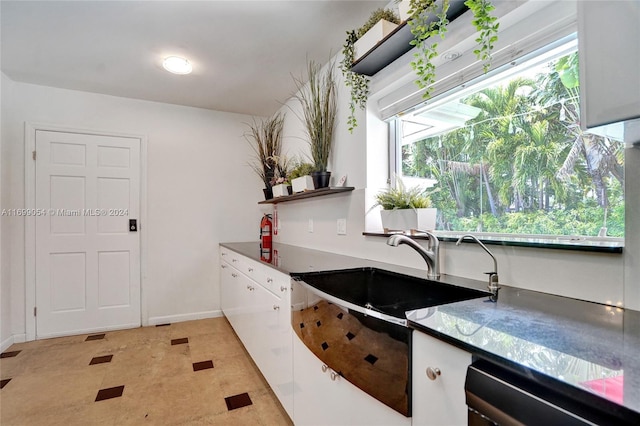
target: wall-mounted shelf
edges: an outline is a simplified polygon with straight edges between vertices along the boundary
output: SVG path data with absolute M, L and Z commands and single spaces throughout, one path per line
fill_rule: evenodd
M 258 202 L 258 204 L 276 204 L 280 203 L 293 201 L 321 196 L 344 193 L 352 191 L 356 188 L 353 187 L 329 187 L 312 190 L 294 194 L 286 196 L 278 197 Z
M 371 77 L 414 47 L 410 43 L 414 39 L 409 26 L 405 20 L 383 39 L 372 49 L 352 64 L 351 71 Z M 447 17 L 451 22 L 469 9 L 464 4 L 464 0 L 452 0 L 447 13 Z M 432 20 L 437 19 L 433 16 Z

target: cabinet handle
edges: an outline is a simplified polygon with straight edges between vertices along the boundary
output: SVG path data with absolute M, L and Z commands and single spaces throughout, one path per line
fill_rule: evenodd
M 231 274 L 233 278 L 236 278 L 237 276 L 237 274 L 233 273 Z
M 281 286 L 280 289 L 281 292 L 285 292 L 287 289 L 287 287 L 285 286 Z
M 325 364 L 323 364 L 321 368 L 322 370 L 322 372 L 326 372 L 328 368 L 329 367 Z
M 248 286 L 246 287 L 249 291 L 253 291 L 254 289 L 254 287 L 250 285 L 246 285 Z
M 273 310 L 278 310 L 281 308 L 277 305 L 273 305 Z
M 273 279 L 271 278 L 267 278 L 266 282 L 268 283 L 272 283 L 273 281 Z
M 237 262 L 237 259 L 233 258 L 235 259 L 232 259 L 232 262 L 235 262 L 233 263 Z
M 253 268 L 249 267 L 248 270 L 248 272 L 253 272 Z
M 441 375 L 441 373 L 440 369 L 436 367 L 437 368 L 428 367 L 426 370 L 427 377 L 431 380 L 433 381 L 437 379 L 437 377 Z
M 221 253 L 221 256 L 225 256 L 228 254 L 226 253 Z
M 226 265 L 222 264 L 221 267 L 222 269 L 226 269 L 228 267 Z
M 338 373 L 337 373 L 333 371 L 331 371 L 331 379 L 332 381 L 336 381 L 338 378 L 339 377 Z

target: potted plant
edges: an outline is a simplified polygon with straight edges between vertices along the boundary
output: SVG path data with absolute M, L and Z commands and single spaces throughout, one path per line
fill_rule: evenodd
M 357 121 L 355 117 L 355 111 L 357 106 L 361 110 L 365 108 L 368 95 L 368 85 L 369 81 L 368 77 L 362 74 L 358 74 L 351 71 L 351 67 L 354 62 L 374 47 L 381 40 L 397 27 L 400 22 L 400 20 L 393 10 L 380 8 L 371 13 L 369 20 L 363 26 L 356 30 L 347 31 L 347 37 L 343 49 L 343 57 L 340 64 L 340 68 L 345 79 L 345 85 L 351 89 L 350 112 L 348 119 L 349 132 L 352 132 L 357 125 Z
M 327 169 L 333 144 L 337 107 L 337 90 L 334 72 L 334 62 L 330 61 L 326 67 L 326 71 L 321 72 L 321 65 L 313 61 L 309 61 L 307 69 L 307 82 L 294 78 L 297 89 L 294 98 L 300 102 L 302 109 L 302 116 L 298 116 L 304 124 L 309 141 L 311 155 L 314 165 L 313 180 L 315 189 L 328 187 L 331 173 Z
M 254 119 L 252 123 L 248 124 L 250 131 L 244 135 L 246 140 L 250 143 L 251 147 L 255 154 L 253 161 L 248 164 L 260 178 L 266 187 L 263 190 L 266 199 L 273 199 L 272 184 L 276 173 L 282 145 L 282 136 L 284 121 L 284 115 L 278 113 L 273 118 L 262 120 L 258 120 Z
M 431 208 L 431 202 L 430 195 L 440 189 L 436 189 L 429 192 L 417 186 L 408 189 L 400 178 L 396 176 L 396 186 L 388 188 L 376 194 L 375 198 L 376 202 L 373 207 L 382 206 L 381 214 L 382 224 L 385 232 L 395 231 L 430 230 L 434 230 L 436 225 L 437 208 Z
M 271 185 L 274 198 L 289 195 L 292 193 L 291 185 L 289 178 L 291 163 L 290 159 L 285 156 L 276 158 L 275 173 L 271 181 Z
M 307 162 L 303 162 L 299 161 L 296 164 L 288 175 L 288 180 L 292 187 L 292 191 L 295 193 L 314 189 L 314 185 L 311 177 L 311 173 L 315 170 L 313 164 Z

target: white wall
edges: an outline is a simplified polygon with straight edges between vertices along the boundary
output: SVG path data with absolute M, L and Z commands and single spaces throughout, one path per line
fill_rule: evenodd
M 141 232 L 146 235 L 146 274 L 143 278 L 143 322 L 156 323 L 215 315 L 219 310 L 219 297 L 217 259 L 218 242 L 234 240 L 256 240 L 260 211 L 255 201 L 263 197 L 260 182 L 246 164 L 251 149 L 242 136 L 251 118 L 247 116 L 33 85 L 15 82 L 2 75 L 2 173 L 3 207 L 24 208 L 24 122 L 45 123 L 72 128 L 142 135 L 147 137 L 147 223 L 141 223 Z M 11 298 L 11 333 L 18 336 L 25 331 L 24 221 L 19 218 L 3 218 L 2 296 Z M 6 319 L 3 308 L 3 339 L 6 332 Z

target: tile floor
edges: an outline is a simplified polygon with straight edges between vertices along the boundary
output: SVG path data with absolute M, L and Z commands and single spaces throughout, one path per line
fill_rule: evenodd
M 167 325 L 35 341 L 14 345 L 0 355 L 0 422 L 1 426 L 20 425 L 235 425 L 292 425 L 291 421 L 224 317 Z

